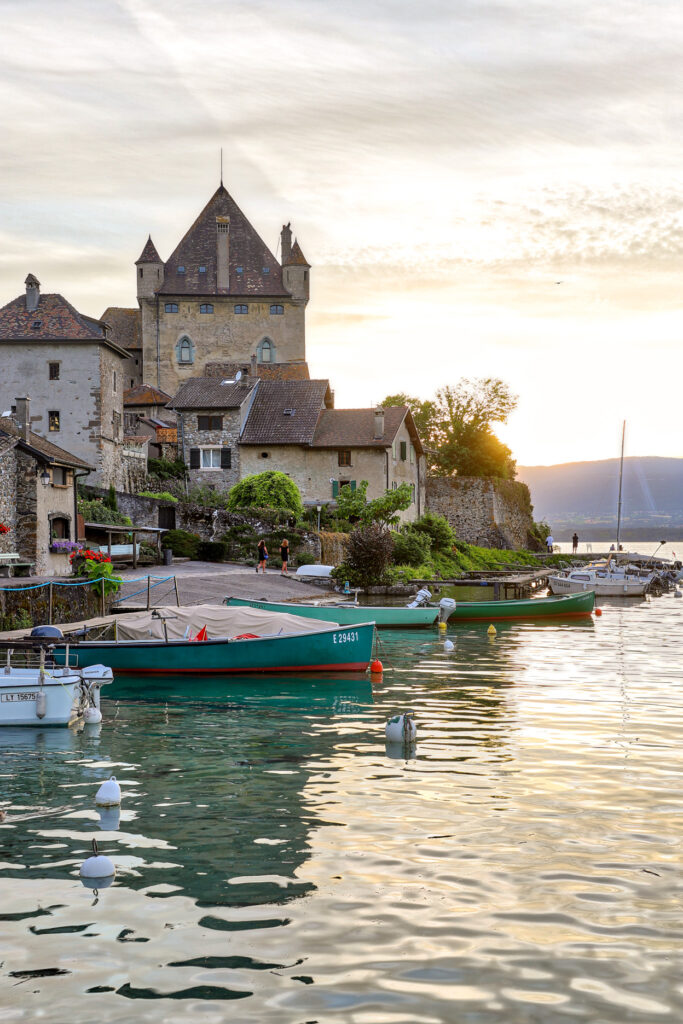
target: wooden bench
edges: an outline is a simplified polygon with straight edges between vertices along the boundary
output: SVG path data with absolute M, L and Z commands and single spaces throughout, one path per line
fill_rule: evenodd
M 0 554 L 0 576 L 8 578 L 14 576 L 30 576 L 31 571 L 34 563 L 22 560 L 20 553 L 4 553 Z

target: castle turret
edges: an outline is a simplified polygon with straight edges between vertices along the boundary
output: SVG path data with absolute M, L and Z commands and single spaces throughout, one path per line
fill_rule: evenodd
M 283 228 L 281 237 L 282 243 L 282 251 L 283 283 L 285 287 L 291 294 L 295 304 L 307 304 L 309 299 L 309 280 L 310 268 L 296 239 L 293 246 L 289 247 L 289 241 L 291 237 L 291 232 L 288 225 Z M 286 239 L 285 232 L 289 232 Z
M 164 280 L 164 264 L 158 254 L 150 235 L 136 264 L 137 270 L 137 298 L 153 298 L 155 294 L 162 285 Z

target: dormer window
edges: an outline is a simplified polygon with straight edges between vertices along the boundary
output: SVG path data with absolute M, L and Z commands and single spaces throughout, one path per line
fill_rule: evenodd
M 201 274 L 205 274 L 206 272 L 206 266 L 199 266 L 198 271 Z
M 285 408 L 283 411 L 283 415 L 286 416 L 293 417 L 295 414 L 295 409 L 293 408 Z
M 236 267 L 236 272 L 238 275 L 242 275 L 244 271 L 243 265 L 242 267 L 241 265 Z
M 265 275 L 269 274 L 270 270 L 270 268 L 268 267 L 263 267 L 262 269 L 262 273 Z
M 270 305 L 270 315 L 284 315 L 284 307 L 278 304 Z
M 185 266 L 179 266 L 177 269 L 177 273 L 180 274 L 185 274 Z
M 32 329 L 37 330 L 39 330 L 42 326 L 42 321 L 38 320 L 32 323 Z

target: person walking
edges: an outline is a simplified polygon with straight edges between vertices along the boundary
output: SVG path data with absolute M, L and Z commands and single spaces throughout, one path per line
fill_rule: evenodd
M 552 554 L 553 552 L 554 539 L 552 535 L 553 534 L 549 534 L 546 539 L 547 553 Z
M 288 575 L 287 565 L 289 558 L 289 543 L 287 538 L 283 538 L 281 544 L 280 553 L 282 564 L 281 574 Z
M 579 537 L 575 531 L 572 538 L 572 554 L 576 554 L 578 549 Z
M 257 574 L 260 568 L 264 574 L 266 571 L 268 557 L 268 553 L 265 541 L 262 538 L 258 543 L 257 552 L 258 550 L 258 563 L 256 570 Z

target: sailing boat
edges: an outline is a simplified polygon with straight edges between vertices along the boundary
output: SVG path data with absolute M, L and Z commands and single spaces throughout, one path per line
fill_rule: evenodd
M 610 553 L 605 561 L 592 563 L 579 569 L 572 569 L 548 578 L 549 588 L 553 594 L 565 594 L 593 590 L 597 596 L 644 596 L 655 574 L 640 575 L 636 573 L 629 572 L 629 568 L 620 568 Z M 623 421 L 622 432 L 619 483 L 617 510 L 616 554 L 620 549 L 620 538 L 622 507 L 625 434 L 626 421 Z

